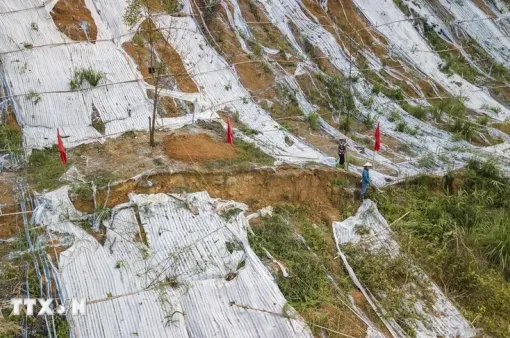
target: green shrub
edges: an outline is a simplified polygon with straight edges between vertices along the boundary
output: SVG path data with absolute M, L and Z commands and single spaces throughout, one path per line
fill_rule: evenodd
M 404 98 L 402 89 L 400 87 L 396 87 L 389 90 L 385 91 L 385 95 L 389 98 L 395 100 L 403 100 L 403 98 Z
M 27 95 L 27 99 L 32 101 L 36 106 L 41 100 L 42 99 L 40 93 L 39 93 L 35 91 L 31 90 Z
M 487 126 L 490 120 L 490 118 L 486 115 L 482 115 L 477 118 L 477 123 L 483 126 Z

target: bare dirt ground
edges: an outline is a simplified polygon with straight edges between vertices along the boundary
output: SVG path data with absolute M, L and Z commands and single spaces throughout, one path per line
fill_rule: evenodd
M 97 27 L 91 15 L 90 11 L 86 6 L 84 0 L 59 0 L 51 12 L 51 15 L 55 23 L 59 30 L 73 40 L 78 41 L 97 40 Z M 88 33 L 87 35 L 81 27 L 82 22 L 88 23 Z
M 1 212 L 0 217 L 0 239 L 7 239 L 11 237 L 15 234 L 17 230 L 16 225 L 16 215 L 5 215 L 8 214 L 15 213 L 17 210 L 15 196 L 13 189 L 15 183 L 16 175 L 15 173 L 6 172 L 2 172 L 0 175 L 0 208 Z
M 212 139 L 209 135 L 200 133 L 202 134 L 188 135 L 173 135 L 164 137 L 163 145 L 166 155 L 170 158 L 188 163 L 192 163 L 209 160 L 218 159 L 229 159 L 234 158 L 236 154 L 236 150 L 235 146 L 229 144 L 221 143 Z
M 307 206 L 317 212 L 317 218 L 325 219 L 329 221 L 339 218 L 340 214 L 344 212 L 343 206 L 347 204 L 353 204 L 354 195 L 343 187 L 353 187 L 359 179 L 352 175 L 337 169 L 321 167 L 313 167 L 306 169 L 291 167 L 278 167 L 273 168 L 230 171 L 202 172 L 190 171 L 175 173 L 148 175 L 137 180 L 133 179 L 110 187 L 108 199 L 106 204 L 111 207 L 129 200 L 127 195 L 131 192 L 147 194 L 159 193 L 208 191 L 210 195 L 216 198 L 236 200 L 245 203 L 254 211 L 266 206 L 282 203 Z M 80 201 L 74 205 L 80 210 L 94 210 L 93 201 Z M 97 199 L 99 204 L 104 203 L 107 192 L 103 189 Z

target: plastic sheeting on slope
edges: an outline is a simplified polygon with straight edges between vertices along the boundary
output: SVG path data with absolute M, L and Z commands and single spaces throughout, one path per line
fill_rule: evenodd
M 438 0 L 446 10 L 453 15 L 454 19 L 453 24 L 458 25 L 467 33 L 498 62 L 510 68 L 510 40 L 506 32 L 501 30 L 498 26 L 498 20 L 509 20 L 510 18 L 508 15 L 501 15 L 497 20 L 488 20 L 488 15 L 471 0 L 456 1 L 446 0 Z
M 302 320 L 285 318 L 282 314 L 286 302 L 270 274 L 250 248 L 246 234 L 247 220 L 242 212 L 229 221 L 219 215 L 218 210 L 235 207 L 245 209 L 244 205 L 212 199 L 204 192 L 171 197 L 167 195 L 131 195 L 131 203 L 114 207 L 110 218 L 104 221 L 107 230 L 104 245 L 99 244 L 96 239 L 78 226 L 83 216 L 71 205 L 65 188 L 38 197 L 39 205 L 33 214 L 35 222 L 44 226 L 49 231 L 61 233 L 72 237 L 73 245 L 60 255 L 59 267 L 64 295 L 67 299 L 85 297 L 88 302 L 86 316 L 72 316 L 73 327 L 80 337 L 207 337 L 289 337 L 313 337 Z M 147 247 L 141 240 L 140 226 L 147 235 Z M 136 216 L 136 209 L 139 213 L 140 225 Z
M 255 140 L 255 144 L 265 152 L 283 161 L 300 163 L 314 161 L 330 165 L 335 165 L 335 159 L 329 157 L 315 149 L 285 130 L 264 110 L 252 100 L 248 92 L 241 84 L 237 76 L 224 59 L 209 44 L 197 27 L 192 17 L 174 17 L 167 15 L 162 15 L 157 18 L 161 27 L 173 27 L 168 40 L 179 54 L 188 73 L 201 89 L 201 99 L 197 102 L 201 110 L 211 109 L 215 110 L 226 109 L 238 112 L 241 122 L 259 132 L 251 137 Z M 291 146 L 286 139 L 293 141 Z
M 458 96 L 462 96 L 466 98 L 466 106 L 472 109 L 482 111 L 496 119 L 503 120 L 507 117 L 510 117 L 510 110 L 500 104 L 487 93 L 479 88 L 471 84 L 456 74 L 449 76 L 440 71 L 441 59 L 430 47 L 427 43 L 416 30 L 410 21 L 405 21 L 406 17 L 400 10 L 394 2 L 390 0 L 354 0 L 355 4 L 362 13 L 377 30 L 387 38 L 393 48 L 410 62 L 423 72 L 440 84 L 453 95 Z M 487 105 L 501 108 L 501 113 L 497 114 L 483 109 Z
M 85 42 L 74 42 L 58 31 L 49 13 L 52 4 L 48 3 L 44 6 L 41 0 L 25 0 L 14 5 L 0 1 L 0 51 L 7 81 L 19 112 L 18 121 L 23 127 L 24 143 L 27 148 L 40 148 L 54 144 L 56 140 L 56 128 L 59 127 L 67 147 L 100 140 L 105 136 L 120 136 L 124 131 L 148 129 L 148 117 L 152 115 L 152 101 L 147 97 L 146 88 L 141 76 L 127 55 L 113 40 L 99 41 L 94 44 Z M 86 0 L 99 29 L 99 38 L 108 39 L 127 31 L 122 22 L 122 13 L 117 12 L 119 7 L 124 8 L 126 4 L 112 7 L 99 1 Z M 85 81 L 81 90 L 71 91 L 69 84 L 77 69 L 90 68 L 105 74 L 98 86 L 93 88 Z M 176 128 L 192 122 L 192 118 L 188 116 L 175 118 L 158 118 L 157 123 L 158 128 Z M 105 127 L 104 136 L 92 126 L 92 114 L 96 109 Z M 216 112 L 203 112 L 194 118 L 210 119 L 219 117 Z M 119 22 L 102 22 L 102 17 L 111 18 L 117 15 Z M 118 28 L 112 33 L 108 31 L 112 25 Z
M 398 244 L 392 237 L 391 231 L 385 219 L 379 212 L 375 203 L 369 200 L 364 200 L 355 216 L 350 217 L 342 222 L 334 222 L 332 226 L 339 253 L 356 285 L 360 288 L 371 305 L 376 305 L 376 312 L 384 314 L 382 319 L 395 337 L 406 337 L 403 329 L 391 318 L 385 318 L 384 311 L 362 285 L 348 263 L 348 259 L 341 251 L 342 245 L 349 243 L 365 243 L 373 250 L 383 250 L 393 257 L 400 254 L 400 249 Z M 412 305 L 423 318 L 414 320 L 410 324 L 415 328 L 417 337 L 447 337 L 451 338 L 462 337 L 475 337 L 476 331 L 442 292 L 420 269 L 416 268 L 411 272 L 423 280 L 429 282 L 429 286 L 436 298 L 431 312 L 426 312 L 419 300 Z M 368 234 L 359 234 L 356 230 L 359 225 L 368 230 Z

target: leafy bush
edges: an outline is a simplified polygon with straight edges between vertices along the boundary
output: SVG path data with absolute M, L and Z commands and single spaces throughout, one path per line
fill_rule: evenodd
M 486 115 L 482 115 L 477 118 L 477 123 L 483 126 L 487 126 L 490 120 L 490 118 Z

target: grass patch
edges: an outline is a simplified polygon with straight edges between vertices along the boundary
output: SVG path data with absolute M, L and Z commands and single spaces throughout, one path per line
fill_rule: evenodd
M 236 155 L 233 159 L 215 160 L 208 161 L 203 164 L 206 169 L 216 169 L 228 167 L 231 168 L 247 169 L 256 166 L 270 166 L 274 164 L 274 158 L 264 153 L 254 145 L 237 138 L 233 140 L 236 147 Z
M 60 186 L 62 184 L 57 180 L 65 173 L 66 168 L 60 160 L 58 148 L 55 146 L 41 150 L 34 149 L 29 159 L 29 163 L 27 168 L 27 172 L 30 178 L 31 183 L 34 185 L 37 191 L 41 191 L 45 189 L 52 190 Z
M 436 108 L 436 114 L 447 114 L 448 116 L 460 118 L 466 118 L 466 108 L 464 104 L 464 99 L 457 97 L 450 97 L 445 99 L 435 100 L 434 105 L 435 110 Z
M 14 152 L 22 151 L 21 145 L 22 143 L 22 135 L 20 127 L 2 124 L 0 127 L 0 149 L 10 149 Z
M 427 116 L 429 109 L 428 107 L 420 105 L 412 105 L 406 102 L 401 102 L 401 107 L 410 114 L 415 117 L 421 120 L 425 120 Z
M 90 182 L 94 182 L 98 188 L 106 187 L 107 185 L 112 183 L 116 180 L 121 176 L 118 172 L 114 171 L 115 172 L 99 171 L 87 176 L 86 175 L 86 180 Z
M 92 87 L 96 87 L 99 83 L 105 76 L 104 72 L 97 71 L 92 68 L 82 68 L 75 71 L 73 78 L 70 82 L 70 86 L 71 90 L 76 90 L 80 88 L 84 81 L 88 82 Z
M 427 283 L 413 273 L 410 273 L 413 269 L 411 262 L 405 255 L 399 255 L 392 257 L 384 250 L 374 250 L 369 248 L 367 244 L 347 244 L 342 247 L 343 252 L 349 257 L 349 262 L 360 280 L 378 299 L 382 306 L 387 312 L 388 316 L 394 318 L 406 332 L 411 337 L 415 336 L 415 329 L 408 323 L 414 319 L 420 319 L 421 317 L 412 304 L 418 299 L 423 302 L 425 311 L 431 311 L 434 298 L 435 298 Z M 359 233 L 366 233 L 367 229 L 360 228 Z
M 316 112 L 309 114 L 306 119 L 308 123 L 311 130 L 316 131 L 319 129 L 319 116 Z
M 71 194 L 75 195 L 79 200 L 88 201 L 92 200 L 93 198 L 93 192 L 91 186 L 88 184 L 83 183 L 73 186 L 70 190 Z
M 478 76 L 480 75 L 478 71 L 470 65 L 464 57 L 455 51 L 451 51 L 451 45 L 445 42 L 430 26 L 425 23 L 424 26 L 424 35 L 433 49 L 437 52 L 443 61 L 441 69 L 444 73 L 449 74 L 455 73 L 462 76 L 469 82 L 475 83 Z
M 486 334 L 495 337 L 506 337 L 508 333 L 508 314 L 510 310 L 510 213 L 510 185 L 495 165 L 495 161 L 491 160 L 483 162 L 471 160 L 463 173 L 458 173 L 455 188 L 446 193 L 441 183 L 424 176 L 399 186 L 394 186 L 375 196 L 380 210 L 390 224 L 407 212 L 406 218 L 394 224 L 393 229 L 401 245 L 411 257 L 446 293 L 460 308 L 463 314 Z
M 41 94 L 33 90 L 31 90 L 27 95 L 27 99 L 31 101 L 36 105 L 42 100 Z
M 496 123 L 492 124 L 492 127 L 497 129 L 509 135 L 510 135 L 510 122 L 505 122 L 507 123 Z
M 305 208 L 279 205 L 274 208 L 273 216 L 262 218 L 260 223 L 253 227 L 254 234 L 249 235 L 249 240 L 256 254 L 262 259 L 266 259 L 265 249 L 285 265 L 290 275 L 286 279 L 279 270 L 276 280 L 280 289 L 288 302 L 283 310 L 283 314 L 289 314 L 289 306 L 294 307 L 306 321 L 319 325 L 345 332 L 345 323 L 353 320 L 352 316 L 342 303 L 345 292 L 339 292 L 327 277 L 331 275 L 341 289 L 350 290 L 351 286 L 348 276 L 342 270 L 336 255 L 336 248 L 328 223 L 312 223 L 310 220 L 312 213 Z M 320 337 L 320 329 L 310 326 L 316 335 Z M 350 331 L 349 334 L 363 335 L 364 332 L 355 333 Z M 330 332 L 329 337 L 341 337 Z

